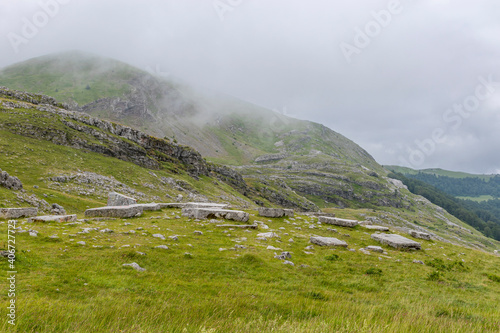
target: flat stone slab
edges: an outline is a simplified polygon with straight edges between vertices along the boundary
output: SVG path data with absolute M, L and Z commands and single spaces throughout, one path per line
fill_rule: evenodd
M 362 225 L 362 227 L 367 229 L 379 231 L 389 231 L 389 228 L 384 226 L 372 225 Z
M 412 237 L 417 238 L 423 239 L 426 240 L 431 240 L 431 235 L 427 233 L 414 230 L 410 230 L 409 233 Z
M 134 205 L 129 206 L 109 206 L 97 208 L 89 209 L 85 211 L 85 216 L 90 217 L 113 217 L 122 218 L 133 217 L 142 215 L 143 211 L 143 207 L 139 205 L 140 206 Z
M 222 209 L 227 208 L 230 206 L 228 204 L 210 203 L 205 203 L 190 202 L 186 203 L 159 203 L 159 204 L 162 209 L 165 208 L 217 208 Z
M 349 245 L 344 241 L 340 240 L 336 238 L 330 237 L 313 236 L 310 238 L 310 242 L 317 245 L 322 246 L 339 246 L 346 247 Z
M 366 250 L 374 252 L 378 252 L 383 253 L 384 251 L 384 249 L 382 247 L 378 246 L 370 246 L 372 245 L 365 247 L 365 251 Z
M 421 244 L 417 242 L 396 234 L 380 234 L 371 234 L 371 238 L 380 242 L 380 243 L 388 245 L 398 249 L 421 249 Z
M 27 208 L 0 208 L 0 219 L 13 219 L 23 217 L 29 217 L 36 216 L 38 212 L 38 208 L 34 208 L 31 207 Z
M 346 227 L 353 227 L 359 224 L 360 223 L 356 220 L 343 219 L 335 217 L 320 216 L 318 219 L 319 222 L 334 225 Z
M 216 225 L 216 227 L 236 228 L 249 229 L 258 229 L 258 224 L 246 225 L 237 225 L 227 224 L 223 224 L 221 225 Z
M 137 200 L 133 198 L 127 196 L 116 192 L 111 192 L 108 194 L 108 198 L 107 205 L 110 206 L 127 206 L 135 204 L 137 204 Z
M 77 220 L 77 216 L 78 215 L 75 214 L 71 215 L 56 215 L 42 216 L 38 216 L 32 217 L 28 219 L 28 223 L 37 222 L 76 222 Z
M 130 206 L 134 206 L 141 207 L 143 208 L 143 211 L 156 211 L 161 210 L 161 208 L 160 204 L 154 203 L 149 203 L 145 204 L 134 204 Z
M 258 210 L 258 215 L 260 216 L 273 218 L 288 217 L 293 217 L 295 212 L 291 209 L 271 208 L 259 207 Z
M 249 213 L 241 211 L 233 210 L 228 210 L 212 208 L 182 208 L 182 215 L 185 216 L 196 219 L 222 218 L 229 220 L 233 220 L 243 222 L 247 222 L 249 219 Z

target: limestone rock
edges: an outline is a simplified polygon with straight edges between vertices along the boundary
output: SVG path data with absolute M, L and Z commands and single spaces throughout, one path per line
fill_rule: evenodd
M 227 204 L 212 203 L 206 202 L 189 202 L 185 203 L 161 203 L 159 204 L 162 209 L 165 208 L 215 208 L 224 209 L 229 207 L 229 205 Z
M 55 203 L 51 205 L 52 211 L 52 213 L 55 215 L 66 215 L 66 213 L 65 209 L 61 206 Z
M 341 226 L 346 227 L 353 227 L 359 224 L 357 220 L 351 220 L 338 218 L 334 217 L 320 216 L 318 219 L 319 222 L 328 224 Z
M 417 238 L 423 239 L 426 240 L 431 240 L 431 235 L 427 233 L 422 232 L 414 230 L 410 230 L 409 233 L 412 237 Z
M 107 206 L 127 206 L 137 204 L 137 200 L 133 198 L 127 196 L 116 192 L 110 192 L 108 195 L 108 199 Z
M 381 247 L 379 246 L 370 246 L 372 245 L 365 247 L 366 248 L 364 249 L 369 251 L 383 253 L 384 251 L 385 250 Z
M 419 243 L 396 234 L 380 234 L 371 234 L 371 238 L 380 242 L 380 243 L 388 245 L 398 249 L 421 249 L 421 244 Z
M 77 216 L 78 215 L 75 214 L 71 215 L 56 215 L 40 216 L 32 217 L 28 219 L 28 223 L 37 222 L 76 222 L 77 220 Z
M 363 227 L 370 230 L 383 231 L 389 231 L 389 228 L 384 226 L 372 225 L 362 225 L 362 227 Z
M 273 232 L 269 232 L 267 233 L 261 233 L 257 234 L 257 237 L 270 238 L 279 238 L 281 237 L 277 234 Z
M 291 209 L 271 208 L 260 207 L 259 206 L 258 211 L 259 216 L 275 218 L 278 218 L 286 216 L 287 217 L 293 217 L 295 212 Z
M 0 208 L 0 219 L 14 219 L 22 217 L 29 217 L 36 216 L 38 211 L 38 208 Z
M 89 209 L 85 211 L 85 216 L 90 217 L 113 217 L 122 218 L 133 217 L 142 215 L 143 211 L 143 207 L 141 206 L 131 205 L 133 206 L 109 206 L 97 208 Z
M 154 247 L 156 248 L 168 250 L 169 249 L 168 246 L 164 245 L 159 245 L 157 246 Z
M 153 234 L 152 237 L 159 238 L 163 240 L 164 240 L 166 239 L 164 235 L 160 234 Z
M 2 186 L 12 190 L 21 190 L 23 187 L 22 183 L 18 178 L 14 176 L 10 176 L 7 172 L 3 171 L 0 168 L 0 186 Z
M 330 237 L 313 236 L 310 238 L 310 242 L 317 245 L 322 246 L 339 246 L 346 247 L 349 245 L 344 241 L 340 240 L 336 238 Z
M 249 219 L 249 213 L 241 211 L 235 210 L 229 210 L 210 208 L 182 208 L 182 215 L 190 218 L 199 219 L 221 218 L 243 222 L 247 222 Z
M 131 267 L 137 271 L 142 272 L 146 270 L 145 268 L 140 267 L 137 263 L 134 262 L 129 264 L 124 264 L 121 266 L 127 267 Z
M 160 204 L 153 203 L 149 203 L 147 204 L 133 204 L 130 206 L 141 207 L 142 207 L 143 211 L 156 211 L 161 210 L 161 208 Z

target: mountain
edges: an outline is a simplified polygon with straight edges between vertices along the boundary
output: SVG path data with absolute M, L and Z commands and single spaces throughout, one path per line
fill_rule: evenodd
M 230 97 L 196 91 L 187 85 L 166 81 L 117 61 L 76 53 L 67 53 L 38 58 L 3 69 L 0 73 L 0 85 L 61 93 L 64 104 L 51 97 L 3 88 L 1 96 L 3 105 L 0 129 L 4 135 L 3 146 L 13 157 L 0 163 L 0 167 L 37 188 L 29 189 L 34 201 L 41 201 L 48 190 L 63 203 L 71 202 L 76 212 L 81 213 L 83 206 L 102 204 L 107 190 L 117 190 L 115 180 L 144 195 L 150 192 L 158 200 L 169 200 L 180 196 L 232 203 L 235 207 L 278 206 L 304 211 L 334 212 L 336 208 L 353 209 L 357 217 L 382 220 L 403 230 L 418 229 L 429 232 L 440 239 L 480 248 L 495 247 L 494 243 L 438 207 L 409 192 L 402 183 L 387 177 L 388 172 L 358 145 L 320 124 L 290 118 Z M 97 184 L 108 184 L 94 194 L 84 189 L 82 198 L 75 192 L 66 193 L 58 177 L 69 182 L 70 188 L 79 188 L 79 175 L 86 172 L 95 174 Z M 13 167 L 13 160 L 23 157 L 27 166 L 32 161 L 40 161 L 32 171 Z M 29 196 L 15 199 L 9 191 L 8 202 L 30 202 Z M 81 161 L 64 161 L 64 155 L 78 157 Z M 121 164 L 134 165 L 115 170 L 112 166 Z M 120 86 L 124 89 L 117 93 L 110 88 Z M 93 155 L 98 163 L 84 157 Z M 171 130 L 173 135 L 162 135 Z M 193 143 L 190 149 L 185 143 Z

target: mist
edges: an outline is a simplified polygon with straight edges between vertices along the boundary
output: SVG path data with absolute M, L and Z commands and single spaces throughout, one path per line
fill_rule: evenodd
M 206 90 L 217 91 L 299 118 L 319 122 L 346 136 L 363 147 L 381 164 L 395 164 L 418 168 L 434 167 L 478 173 L 500 173 L 500 42 L 500 2 L 491 0 L 467 1 L 430 0 L 416 1 L 358 1 L 351 3 L 336 1 L 248 1 L 244 0 L 138 1 L 109 1 L 43 0 L 39 2 L 19 2 L 0 0 L 0 68 L 41 55 L 70 50 L 79 50 L 117 59 L 162 77 L 179 79 Z

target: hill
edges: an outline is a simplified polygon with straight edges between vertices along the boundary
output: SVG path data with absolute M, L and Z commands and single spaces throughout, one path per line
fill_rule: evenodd
M 16 268 L 16 324 L 14 328 L 5 320 L 0 323 L 0 331 L 45 332 L 177 332 L 301 332 L 347 331 L 366 332 L 493 332 L 498 329 L 497 305 L 500 300 L 500 273 L 497 256 L 489 252 L 500 249 L 500 242 L 489 239 L 424 198 L 411 194 L 399 181 L 368 174 L 375 172 L 345 163 L 340 165 L 359 179 L 361 190 L 377 192 L 374 184 L 387 184 L 380 191 L 400 203 L 400 207 L 324 209 L 341 217 L 385 225 L 394 233 L 408 237 L 409 228 L 429 232 L 433 240 L 419 240 L 422 250 L 405 252 L 382 244 L 382 253 L 368 252 L 365 248 L 379 245 L 361 225 L 350 228 L 318 223 L 318 218 L 301 210 L 318 207 L 277 179 L 270 185 L 268 169 L 299 182 L 301 170 L 297 168 L 294 179 L 282 163 L 255 165 L 252 176 L 245 167 L 233 169 L 208 162 L 194 149 L 152 136 L 132 128 L 75 111 L 47 96 L 0 88 L 0 169 L 19 179 L 23 189 L 0 187 L 0 202 L 3 207 L 37 206 L 49 214 L 52 204 L 59 204 L 79 218 L 76 222 L 65 223 L 16 221 L 15 238 L 16 261 L 9 263 L 7 241 L 0 243 L 0 266 L 6 272 Z M 251 213 L 248 224 L 258 224 L 258 230 L 218 227 L 222 220 L 201 220 L 186 218 L 177 208 L 167 208 L 128 219 L 84 218 L 86 208 L 104 206 L 109 191 L 117 191 L 136 197 L 140 202 L 163 201 L 202 201 L 223 202 Z M 256 209 L 258 203 L 268 206 L 300 206 L 293 218 L 259 218 Z M 348 248 L 335 248 L 310 245 L 311 236 L 335 237 L 348 243 Z M 5 294 L 0 297 L 1 314 L 5 317 L 11 299 Z M 317 171 L 310 176 L 341 184 L 344 180 L 325 177 L 326 171 Z M 0 235 L 7 240 L 9 222 L 3 220 Z M 138 271 L 123 265 L 133 263 L 146 270 Z M 361 183 L 364 176 L 374 178 L 373 183 Z M 7 290 L 8 279 L 3 279 L 0 288 Z M 273 231 L 278 237 L 258 235 Z M 318 153 L 317 167 L 321 166 L 322 155 Z M 332 190 L 342 190 L 341 185 L 332 185 Z M 283 251 L 287 261 L 277 258 Z M 361 200 L 353 194 L 353 201 Z

